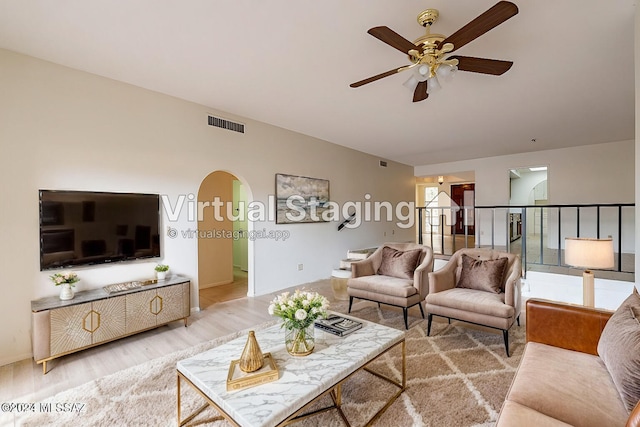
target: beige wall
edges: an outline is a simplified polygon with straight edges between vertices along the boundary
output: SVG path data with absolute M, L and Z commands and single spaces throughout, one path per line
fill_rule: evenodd
M 475 172 L 475 186 L 476 206 L 509 205 L 509 170 L 515 168 L 548 165 L 548 204 L 628 203 L 633 203 L 635 198 L 635 141 L 621 141 L 608 143 L 519 154 L 414 167 L 416 177 L 453 174 L 470 170 Z M 506 227 L 496 226 L 495 243 L 499 245 L 506 244 Z M 484 214 L 476 218 L 480 228 L 491 229 L 492 215 Z M 506 211 L 498 211 L 495 216 L 498 224 L 506 222 Z M 634 227 L 632 219 L 628 219 L 623 225 L 623 233 L 630 232 Z M 479 237 L 481 244 L 487 243 L 489 236 Z M 627 251 L 633 251 L 633 248 L 623 248 Z M 638 247 L 638 239 L 634 247 Z
M 57 295 L 58 291 L 48 279 L 49 272 L 39 272 L 38 189 L 58 189 L 157 193 L 166 196 L 173 205 L 180 196 L 197 195 L 202 180 L 217 169 L 231 173 L 246 185 L 248 200 L 266 202 L 274 192 L 275 173 L 284 173 L 329 179 L 331 199 L 341 204 L 349 200 L 363 201 L 366 194 L 371 194 L 371 200 L 412 201 L 414 197 L 413 167 L 389 161 L 387 169 L 379 167 L 378 158 L 294 132 L 104 78 L 0 49 L 0 195 L 0 263 L 1 279 L 0 321 L 5 327 L 0 329 L 0 365 L 30 357 L 30 300 Z M 277 225 L 271 220 L 250 223 L 254 230 L 289 231 L 288 240 L 258 239 L 248 243 L 250 294 L 266 294 L 288 287 L 328 277 L 350 248 L 368 247 L 389 240 L 413 240 L 414 231 L 401 229 L 393 222 L 368 222 L 353 230 L 337 231 L 337 223 Z M 183 237 L 180 232 L 198 227 L 183 208 L 174 222 L 163 214 L 162 229 L 173 228 L 179 232 L 175 237 L 162 235 L 163 259 L 75 269 L 81 279 L 76 290 L 99 288 L 107 284 L 153 276 L 153 266 L 160 261 L 169 264 L 173 273 L 184 274 L 193 280 L 192 305 L 197 307 L 198 271 L 197 239 Z M 246 123 L 246 132 L 242 134 L 207 126 L 207 113 Z M 304 265 L 302 272 L 297 269 L 298 263 Z
M 608 143 L 534 152 L 414 167 L 416 177 L 453 174 L 462 171 L 475 171 L 476 193 L 476 205 L 504 205 L 509 203 L 509 170 L 515 168 L 548 165 L 548 200 L 549 204 L 596 203 L 626 203 L 633 202 L 635 193 L 634 141 L 620 141 Z
M 635 112 L 636 116 L 635 127 L 635 182 L 640 182 L 640 43 L 638 42 L 640 39 L 640 8 L 636 6 L 635 25 L 635 87 Z M 640 209 L 636 208 L 635 225 L 636 223 L 635 234 L 636 247 L 640 246 Z M 635 199 L 637 205 L 640 201 L 640 185 L 636 185 L 635 190 Z M 635 256 L 635 271 L 640 273 L 640 257 Z M 636 274 L 636 288 L 640 291 L 640 274 Z
M 218 285 L 227 284 L 233 282 L 233 239 L 216 237 L 210 237 L 219 232 L 233 233 L 233 223 L 226 215 L 222 215 L 222 221 L 217 220 L 211 213 L 211 206 L 203 209 L 204 214 L 202 220 L 198 222 L 198 230 L 201 234 L 198 240 L 198 280 L 200 289 Z M 215 171 L 204 179 L 200 187 L 197 198 L 199 202 L 212 202 L 217 196 L 221 202 L 233 203 L 233 186 L 234 176 L 224 171 Z

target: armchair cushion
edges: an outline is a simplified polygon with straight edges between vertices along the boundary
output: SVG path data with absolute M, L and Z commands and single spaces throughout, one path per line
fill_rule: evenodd
M 459 279 L 456 285 L 459 288 L 463 288 L 472 289 L 495 293 L 502 292 L 504 273 L 508 263 L 508 259 L 504 257 L 493 260 L 483 260 L 475 259 L 465 254 L 462 254 L 462 267 Z
M 402 251 L 385 246 L 382 249 L 382 260 L 380 266 L 377 271 L 377 274 L 387 276 L 404 279 L 409 279 L 413 280 L 415 270 L 422 252 L 421 249 Z
M 444 308 L 459 310 L 467 313 L 467 317 L 469 316 L 473 317 L 473 313 L 507 319 L 514 316 L 515 310 L 513 306 L 506 305 L 504 301 L 505 295 L 504 293 L 499 294 L 486 292 L 479 292 L 475 290 L 460 288 L 455 288 L 427 295 L 427 303 L 431 306 L 438 306 Z M 475 321 L 470 318 L 464 320 Z
M 601 335 L 597 348 L 598 354 L 605 364 L 628 411 L 631 411 L 640 399 L 640 297 L 635 290 L 620 306 L 608 321 Z
M 406 298 L 418 293 L 418 291 L 413 285 L 413 280 L 403 279 L 387 276 L 375 275 L 349 279 L 348 284 L 349 288 L 362 290 L 376 294 L 388 295 Z

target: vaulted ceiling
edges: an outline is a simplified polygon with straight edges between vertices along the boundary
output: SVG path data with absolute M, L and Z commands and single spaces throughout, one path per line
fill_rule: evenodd
M 407 56 L 367 34 L 367 29 L 384 24 L 411 41 L 425 33 L 415 18 L 425 8 L 437 8 L 441 13 L 431 32 L 449 35 L 492 6 L 498 0 L 267 0 L 135 0 L 1 0 L 0 5 L 0 47 L 209 106 L 216 109 L 268 123 L 409 165 L 418 165 L 623 140 L 634 139 L 634 28 L 635 0 L 546 0 L 527 1 L 515 0 L 520 13 L 459 50 L 456 54 L 514 61 L 513 67 L 501 77 L 459 71 L 454 79 L 423 102 L 412 103 L 412 93 L 401 84 L 409 77 L 406 71 L 353 90 L 348 84 L 409 63 Z

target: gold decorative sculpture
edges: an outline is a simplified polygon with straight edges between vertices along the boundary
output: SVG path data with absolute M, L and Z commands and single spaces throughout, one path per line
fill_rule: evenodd
M 227 380 L 227 391 L 236 391 L 278 380 L 279 376 L 279 372 L 274 359 L 269 352 L 263 354 L 256 339 L 254 331 L 249 331 L 247 340 L 240 359 L 232 360 L 229 369 Z
M 259 370 L 264 365 L 264 357 L 262 352 L 256 339 L 254 331 L 249 331 L 248 338 L 239 361 L 239 366 L 242 371 L 248 373 Z

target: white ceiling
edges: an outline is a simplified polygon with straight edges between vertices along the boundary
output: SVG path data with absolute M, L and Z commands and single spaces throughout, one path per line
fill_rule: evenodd
M 497 2 L 493 0 L 182 0 L 1 0 L 0 5 L 0 47 L 125 82 L 268 123 L 410 165 L 418 165 L 630 139 L 634 139 L 634 28 L 635 0 L 516 0 L 519 14 L 459 50 L 456 54 L 514 61 L 512 69 L 500 77 L 463 72 L 424 102 L 412 103 L 412 93 L 402 85 L 408 76 L 398 74 L 353 90 L 348 84 L 408 63 L 407 56 L 365 33 L 370 27 L 386 25 L 411 41 L 424 34 L 415 17 L 426 8 L 439 8 L 441 16 L 431 32 L 451 34 Z

